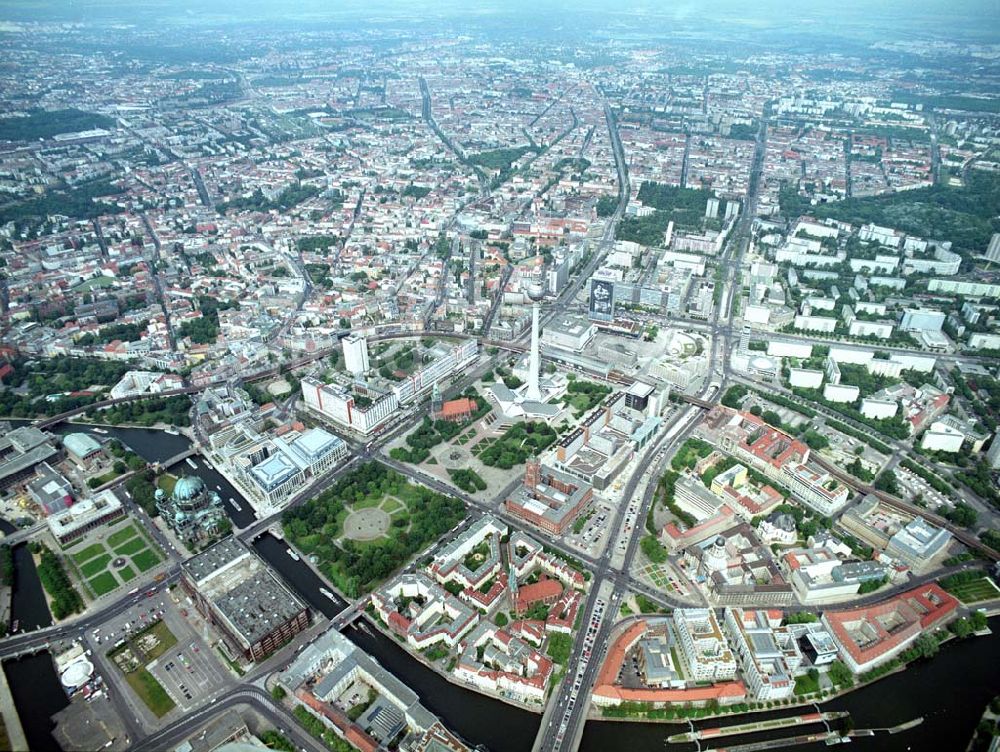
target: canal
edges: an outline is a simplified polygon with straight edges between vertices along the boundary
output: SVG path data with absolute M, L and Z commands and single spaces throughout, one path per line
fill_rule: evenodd
M 29 632 L 39 628 L 51 626 L 52 620 L 39 576 L 31 552 L 27 543 L 21 543 L 13 547 L 14 569 L 14 584 L 12 592 L 11 627 L 17 622 L 19 632 Z
M 26 542 L 13 547 L 14 577 L 12 593 L 10 621 L 7 626 L 10 631 L 17 622 L 19 631 L 30 631 L 51 625 L 52 619 L 32 556 Z M 7 536 L 18 529 L 7 520 L 0 519 L 0 531 Z

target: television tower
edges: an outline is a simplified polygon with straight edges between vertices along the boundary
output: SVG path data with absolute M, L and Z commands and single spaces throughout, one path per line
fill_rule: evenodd
M 524 396 L 526 400 L 541 402 L 542 398 L 539 384 L 540 368 L 539 322 L 540 314 L 540 302 L 544 296 L 544 290 L 540 284 L 534 283 L 528 287 L 527 293 L 532 302 L 532 323 L 531 342 L 529 356 L 527 387 Z

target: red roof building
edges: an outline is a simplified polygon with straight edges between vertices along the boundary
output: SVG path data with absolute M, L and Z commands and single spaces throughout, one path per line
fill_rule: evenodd
M 856 673 L 864 672 L 894 657 L 905 649 L 924 631 L 937 625 L 957 609 L 959 602 L 936 584 L 932 583 L 871 606 L 843 611 L 828 611 L 823 614 L 822 620 L 833 637 L 847 665 Z
M 593 702 L 600 706 L 616 705 L 625 702 L 641 702 L 653 705 L 678 704 L 703 705 L 713 701 L 723 705 L 741 702 L 746 699 L 746 687 L 741 681 L 730 681 L 683 689 L 657 688 L 627 688 L 618 683 L 618 676 L 629 650 L 647 633 L 648 623 L 641 619 L 631 624 L 612 643 L 596 680 L 593 692 Z
M 562 584 L 556 579 L 544 578 L 535 583 L 518 588 L 515 603 L 515 613 L 519 616 L 532 607 L 535 603 L 543 603 L 547 605 L 552 605 L 558 600 L 563 590 Z
M 444 402 L 440 411 L 435 418 L 455 422 L 466 420 L 477 410 L 478 406 L 475 400 L 468 398 L 458 398 Z

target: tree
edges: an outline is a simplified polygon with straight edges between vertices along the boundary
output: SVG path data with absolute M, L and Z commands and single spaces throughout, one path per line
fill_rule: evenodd
M 836 660 L 829 665 L 828 671 L 828 675 L 832 683 L 837 686 L 844 689 L 852 687 L 854 683 L 854 678 L 852 673 L 848 667 L 840 660 Z
M 958 638 L 963 639 L 968 637 L 974 632 L 971 622 L 965 618 L 960 618 L 951 623 L 949 628 Z
M 597 216 L 603 218 L 611 216 L 614 212 L 617 206 L 618 201 L 617 198 L 609 196 L 601 196 L 598 200 L 596 207 Z
M 829 446 L 829 441 L 824 435 L 813 429 L 809 428 L 802 434 L 802 440 L 812 449 L 817 451 L 825 448 Z
M 956 503 L 953 509 L 943 513 L 943 516 L 956 525 L 969 528 L 974 528 L 978 519 L 978 514 L 972 507 L 962 501 Z
M 922 658 L 930 658 L 937 654 L 940 648 L 940 644 L 934 635 L 928 632 L 924 632 L 915 641 L 912 649 L 916 651 L 917 655 Z
M 748 388 L 740 384 L 736 384 L 728 388 L 721 401 L 724 406 L 732 408 L 738 408 L 743 399 L 748 394 Z
M 875 480 L 873 484 L 875 488 L 895 495 L 899 495 L 900 491 L 896 474 L 893 470 L 886 469 Z

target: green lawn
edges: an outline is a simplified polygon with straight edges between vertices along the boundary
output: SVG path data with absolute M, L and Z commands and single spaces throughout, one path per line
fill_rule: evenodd
M 794 694 L 799 696 L 814 693 L 819 691 L 819 683 L 818 679 L 813 679 L 807 675 L 797 676 L 795 680 Z
M 129 566 L 127 565 L 118 570 L 118 575 L 122 580 L 123 582 L 127 582 L 132 579 L 136 576 L 136 572 Z
M 95 288 L 96 287 L 107 287 L 113 285 L 115 282 L 115 278 L 102 275 L 97 277 L 86 280 L 74 288 L 75 291 L 87 291 Z
M 148 547 L 144 539 L 137 537 L 120 546 L 116 546 L 114 550 L 117 555 L 123 556 L 136 554 L 140 551 Z
M 97 597 L 108 593 L 116 589 L 120 585 L 114 576 L 110 571 L 106 571 L 87 581 Z
M 156 553 L 148 549 L 132 557 L 132 562 L 141 572 L 145 572 L 158 564 L 160 560 Z
M 109 472 L 97 477 L 98 485 L 103 485 L 109 482 L 119 476 L 119 474 L 113 470 L 109 471 Z
M 108 545 L 115 548 L 139 534 L 134 525 L 130 524 L 129 525 L 121 529 L 110 535 L 107 541 Z
M 383 501 L 382 497 L 367 497 L 351 505 L 353 510 L 357 511 L 369 508 L 379 507 Z
M 670 650 L 671 658 L 674 671 L 682 678 L 685 678 L 685 673 L 683 665 L 680 661 L 676 652 L 675 646 L 671 645 Z
M 133 690 L 143 701 L 156 717 L 161 717 L 174 708 L 175 704 L 161 684 L 144 667 L 134 672 L 125 675 L 129 685 Z
M 101 554 L 105 553 L 105 549 L 103 543 L 95 543 L 72 555 L 75 564 L 80 565 Z
M 178 479 L 174 476 L 169 474 L 159 475 L 156 481 L 157 487 L 161 488 L 167 495 L 171 494 Z
M 1000 590 L 997 589 L 987 577 L 982 578 L 948 588 L 950 592 L 962 601 L 967 604 L 998 598 L 1000 598 Z
M 104 554 L 92 559 L 80 567 L 80 571 L 82 576 L 89 579 L 100 572 L 105 569 L 113 557 L 109 554 Z

